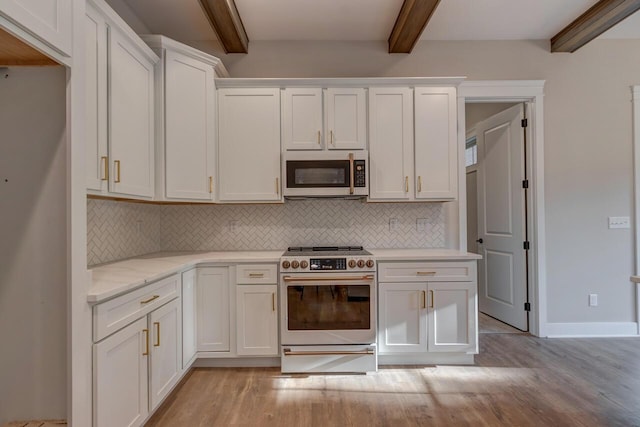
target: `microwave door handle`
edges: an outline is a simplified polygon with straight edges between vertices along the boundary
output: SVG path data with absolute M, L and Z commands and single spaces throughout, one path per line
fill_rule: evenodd
M 350 183 L 350 195 L 353 195 L 355 190 L 354 185 L 354 155 L 353 153 L 349 153 L 349 163 Z

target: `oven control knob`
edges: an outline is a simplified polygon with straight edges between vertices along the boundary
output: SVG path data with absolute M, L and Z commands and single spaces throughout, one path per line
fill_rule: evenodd
M 365 264 L 365 261 L 361 260 L 359 260 L 358 259 L 357 264 L 359 268 L 364 268 Z
M 294 268 L 298 268 L 300 264 L 297 260 L 295 260 L 291 262 L 291 267 Z
M 300 262 L 300 266 L 301 268 L 306 269 L 308 266 L 308 262 L 305 260 L 304 260 Z
M 356 266 L 356 261 L 354 260 L 349 260 L 348 264 L 349 268 L 355 268 Z
M 290 267 L 290 262 L 288 261 L 283 261 L 282 264 L 282 268 L 287 269 Z
M 374 266 L 374 261 L 372 260 L 367 260 L 366 262 L 366 266 L 369 268 L 373 268 Z

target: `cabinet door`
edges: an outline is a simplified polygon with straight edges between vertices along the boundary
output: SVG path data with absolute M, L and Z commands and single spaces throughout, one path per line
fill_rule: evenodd
M 94 363 L 94 394 L 94 427 L 139 426 L 146 419 L 149 412 L 148 403 L 148 357 L 150 344 L 147 326 L 147 317 L 145 316 L 99 343 L 94 345 L 93 349 Z
M 221 201 L 281 201 L 280 178 L 280 89 L 222 89 L 218 90 L 219 112 L 219 180 Z
M 271 355 L 275 356 L 279 354 L 278 342 L 277 286 L 278 285 L 236 285 L 237 317 L 237 355 Z
M 229 306 L 230 302 L 229 293 L 229 275 L 227 267 L 207 267 L 205 268 L 198 268 L 196 289 L 197 311 L 197 345 L 198 351 L 230 351 L 230 317 Z
M 282 109 L 283 123 L 283 145 L 286 150 L 318 150 L 322 149 L 322 90 L 319 88 L 288 88 L 283 91 Z
M 42 41 L 66 56 L 71 56 L 72 50 L 72 0 L 0 0 L 0 15 L 4 15 L 34 35 Z
M 423 87 L 415 89 L 414 97 L 415 101 L 415 155 L 416 199 L 452 200 L 457 197 L 457 124 L 456 91 L 453 87 Z
M 154 65 L 141 54 L 133 44 L 116 29 L 110 28 L 109 35 L 109 146 L 112 169 L 110 175 L 110 192 L 119 194 L 151 198 L 154 194 L 153 164 L 154 160 Z
M 105 22 L 91 6 L 87 4 L 85 20 L 86 54 L 85 58 L 86 64 L 86 114 L 85 118 L 86 176 L 87 189 L 95 191 L 99 193 L 107 191 L 108 172 L 109 164 L 107 154 L 107 38 L 107 28 Z
M 182 274 L 182 368 L 185 369 L 192 363 L 197 351 L 197 337 L 196 333 L 197 329 L 196 308 L 196 270 L 192 269 Z
M 428 282 L 429 297 L 428 322 L 429 329 L 428 334 L 428 351 L 464 352 L 476 350 L 476 301 L 477 297 L 475 282 Z
M 426 283 L 379 283 L 379 353 L 417 353 L 427 351 L 427 335 Z
M 369 115 L 370 193 L 369 200 L 408 200 L 413 198 L 413 113 L 412 90 L 408 88 L 369 88 Z
M 215 103 L 214 70 L 212 66 L 178 53 L 167 50 L 165 56 L 165 98 L 164 102 L 165 116 L 165 149 L 166 197 L 171 198 L 204 200 L 214 200 L 215 150 Z
M 149 328 L 151 332 L 150 340 L 151 352 L 150 385 L 150 406 L 151 412 L 156 408 L 177 382 L 182 371 L 181 364 L 181 320 L 180 299 L 177 298 L 149 314 Z
M 330 88 L 325 90 L 325 110 L 327 125 L 326 131 L 327 145 L 328 149 L 366 149 L 366 123 L 367 119 L 366 104 L 366 91 L 362 88 Z

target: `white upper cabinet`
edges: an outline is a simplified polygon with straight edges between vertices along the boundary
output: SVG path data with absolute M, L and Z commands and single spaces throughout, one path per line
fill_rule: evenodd
M 367 138 L 366 133 L 367 114 L 366 107 L 366 90 L 362 88 L 327 88 L 324 93 L 326 121 L 326 137 L 328 149 L 366 149 Z
M 86 112 L 86 184 L 89 194 L 144 199 L 154 198 L 154 161 L 155 157 L 154 122 L 154 67 L 159 59 L 148 46 L 102 1 L 92 1 L 87 3 L 85 22 L 86 54 Z
M 286 150 L 319 150 L 323 148 L 322 141 L 323 137 L 322 132 L 322 111 L 323 107 L 322 98 L 322 90 L 319 88 L 285 88 L 282 94 L 282 133 L 283 145 Z
M 219 63 L 218 59 L 162 36 L 143 36 L 143 40 L 148 43 L 161 58 L 161 63 L 156 72 L 157 114 L 157 129 L 156 197 L 161 200 L 211 201 L 215 200 L 215 183 L 216 143 L 215 128 L 216 115 L 215 106 L 215 66 Z
M 457 122 L 456 91 L 455 87 L 417 87 L 414 94 L 415 106 L 415 171 L 416 199 L 423 200 L 454 200 L 457 195 Z
M 72 50 L 72 0 L 0 0 L 0 15 L 9 19 L 44 43 L 67 57 L 71 56 Z
M 412 200 L 414 191 L 413 176 L 413 89 L 400 87 L 398 88 L 369 88 L 369 119 L 370 191 L 369 200 Z
M 219 116 L 219 200 L 231 202 L 254 201 L 282 201 L 280 174 L 280 89 L 274 88 L 226 88 L 218 90 Z
M 94 8 L 87 4 L 85 20 L 86 54 L 85 58 L 86 64 L 86 114 L 85 119 L 86 145 L 86 181 L 87 189 L 100 193 L 108 191 L 108 176 L 109 168 L 106 125 L 107 126 L 107 28 L 105 21 Z
M 112 193 L 153 198 L 154 192 L 154 63 L 139 52 L 138 47 L 116 28 L 109 28 L 109 74 L 109 147 L 112 170 L 110 181 Z

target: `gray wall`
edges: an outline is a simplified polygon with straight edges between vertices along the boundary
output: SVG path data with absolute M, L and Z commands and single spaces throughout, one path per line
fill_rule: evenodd
M 454 76 L 465 76 L 473 80 L 522 79 L 543 79 L 547 81 L 545 88 L 545 180 L 547 247 L 548 322 L 631 322 L 636 320 L 634 301 L 636 297 L 628 278 L 633 271 L 633 243 L 631 230 L 607 230 L 607 216 L 630 216 L 632 212 L 632 156 L 631 85 L 640 83 L 640 40 L 596 40 L 573 54 L 549 54 L 548 41 L 489 41 L 469 42 L 421 41 L 410 55 L 388 55 L 385 42 L 251 42 L 248 55 L 223 55 L 214 47 L 198 41 L 191 44 L 220 56 L 233 77 Z M 599 307 L 587 307 L 587 293 L 599 293 Z
M 467 132 L 476 126 L 480 122 L 516 104 L 510 103 L 467 103 L 465 106 L 465 121 Z
M 66 412 L 66 306 L 67 302 L 66 151 L 65 139 L 66 71 L 61 67 L 41 67 L 27 68 L 13 67 L 8 72 L 9 76 L 0 75 L 0 158 L 0 271 L 0 419 L 0 425 L 12 420 L 37 419 L 64 419 Z

